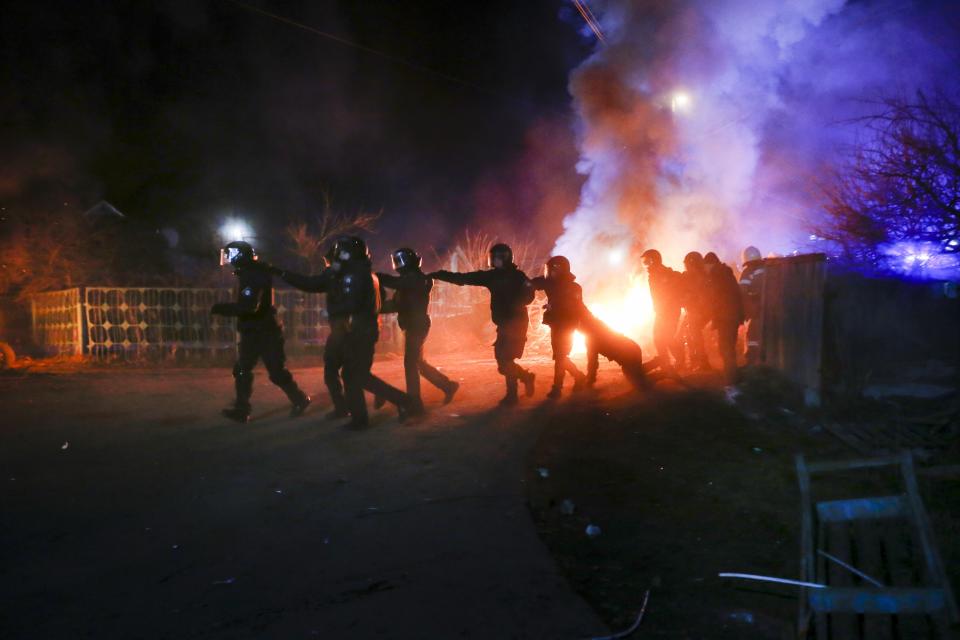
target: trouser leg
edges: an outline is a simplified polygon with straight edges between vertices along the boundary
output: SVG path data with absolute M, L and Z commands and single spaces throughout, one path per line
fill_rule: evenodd
M 235 408 L 249 412 L 251 407 L 250 400 L 252 393 L 254 377 L 253 370 L 260 355 L 260 336 L 255 333 L 241 333 L 238 348 L 238 357 L 233 370 L 236 397 Z
M 587 370 L 586 377 L 588 385 L 596 382 L 599 365 L 599 353 L 594 344 L 588 337 L 587 340 Z
M 285 366 L 284 338 L 278 329 L 273 335 L 264 336 L 264 343 L 261 356 L 268 371 L 270 381 L 279 387 L 286 395 L 292 404 L 297 405 L 302 404 L 306 399 L 306 395 L 295 382 L 293 376 Z
M 404 335 L 404 366 L 407 394 L 414 403 L 421 403 L 420 374 L 420 364 L 422 360 L 423 344 L 427 335 L 423 332 L 412 330 L 407 330 Z
M 375 340 L 351 338 L 345 342 L 343 374 L 344 396 L 346 406 L 355 423 L 365 423 L 368 419 L 364 388 L 370 378 L 373 359 Z
M 518 383 L 520 379 L 528 380 L 532 374 L 514 361 L 522 355 L 526 339 L 527 319 L 523 319 L 506 323 L 497 327 L 497 339 L 494 346 L 495 356 L 499 373 L 505 377 L 506 397 L 513 400 L 517 397 Z
M 669 369 L 672 368 L 672 363 L 671 354 L 677 354 L 676 337 L 678 320 L 678 316 L 674 314 L 666 314 L 658 313 L 655 319 L 654 326 L 654 340 L 658 361 L 661 367 Z
M 344 365 L 344 336 L 335 329 L 328 337 L 323 354 L 324 370 L 324 381 L 335 409 L 339 412 L 348 412 L 341 376 L 341 370 Z
M 736 383 L 737 373 L 736 350 L 736 344 L 738 329 L 738 324 L 731 322 L 722 322 L 717 325 L 719 349 L 724 371 L 724 375 L 726 384 L 731 385 Z
M 554 364 L 554 369 L 553 388 L 557 389 L 562 388 L 565 376 L 566 369 L 564 360 L 568 359 L 564 357 L 560 359 L 555 359 Z

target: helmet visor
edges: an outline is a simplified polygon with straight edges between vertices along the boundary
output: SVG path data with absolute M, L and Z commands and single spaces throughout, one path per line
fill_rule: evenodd
M 240 249 L 233 247 L 228 248 L 221 248 L 220 253 L 220 266 L 224 266 L 228 264 L 234 264 L 239 257 L 241 253 Z

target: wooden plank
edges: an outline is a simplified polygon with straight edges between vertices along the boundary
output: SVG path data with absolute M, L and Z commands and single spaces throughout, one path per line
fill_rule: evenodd
M 844 615 L 853 620 L 853 614 L 887 614 L 928 613 L 942 611 L 946 606 L 946 593 L 940 588 L 911 588 L 887 589 L 848 587 L 832 587 L 824 589 L 811 589 L 810 604 L 815 611 L 831 612 L 831 620 L 842 620 Z M 833 636 L 836 638 L 848 636 Z
M 880 528 L 886 523 L 882 521 L 857 520 L 853 524 L 853 531 L 855 542 L 855 567 L 884 584 L 884 564 L 882 554 Z M 881 614 L 864 614 L 862 621 L 862 627 L 863 637 L 872 640 L 893 640 L 894 634 L 891 615 Z M 870 588 L 875 586 L 855 576 L 854 581 L 860 588 Z
M 826 582 L 831 588 L 810 590 L 829 593 L 810 594 L 811 607 L 816 611 L 826 611 L 831 613 L 830 618 L 831 637 L 835 640 L 853 640 L 861 637 L 859 631 L 859 620 L 847 600 L 839 597 L 854 586 L 853 579 L 849 571 L 833 562 L 826 562 Z M 845 563 L 852 564 L 851 527 L 849 521 L 823 522 L 826 533 L 826 551 Z
M 906 521 L 886 521 L 879 523 L 881 539 L 881 548 L 884 560 L 884 570 L 883 581 L 893 588 L 904 587 L 911 587 L 921 584 L 915 561 L 910 533 L 910 524 Z M 919 614 L 902 614 L 893 618 L 893 626 L 896 636 L 902 640 L 922 640 L 930 637 L 932 630 L 926 616 Z
M 900 456 L 891 455 L 889 456 L 883 456 L 855 459 L 813 462 L 807 464 L 807 469 L 810 474 L 816 474 L 828 472 L 840 471 L 896 465 L 900 463 Z
M 801 516 L 801 564 L 800 568 L 801 580 L 809 582 L 814 580 L 813 523 L 812 525 L 813 511 L 809 475 L 804 457 L 798 454 L 795 459 L 800 494 Z M 803 639 L 807 637 L 809 621 L 809 610 L 806 597 L 807 589 L 801 589 L 798 608 L 797 629 L 797 637 Z
M 816 509 L 818 518 L 824 522 L 851 521 L 861 519 L 876 519 L 900 517 L 905 517 L 907 513 L 906 499 L 902 496 L 897 495 L 893 496 L 885 496 L 817 502 Z

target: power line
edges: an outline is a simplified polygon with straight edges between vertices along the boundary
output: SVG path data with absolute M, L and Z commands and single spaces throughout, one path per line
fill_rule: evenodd
M 230 3 L 245 10 L 303 30 L 348 47 L 368 53 L 450 82 L 485 93 L 504 97 L 495 91 L 395 55 L 352 41 L 348 39 L 316 28 L 284 16 L 273 13 L 239 0 L 225 0 Z

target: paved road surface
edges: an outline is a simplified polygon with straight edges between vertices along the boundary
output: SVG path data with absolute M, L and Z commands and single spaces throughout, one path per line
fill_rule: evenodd
M 605 631 L 597 617 L 567 586 L 535 533 L 525 505 L 523 482 L 526 454 L 545 425 L 532 419 L 548 385 L 549 363 L 538 363 L 538 397 L 515 412 L 490 411 L 502 389 L 492 361 L 448 357 L 437 362 L 459 377 L 469 370 L 462 396 L 449 407 L 439 407 L 439 392 L 429 390 L 430 418 L 409 426 L 399 426 L 390 411 L 376 414 L 372 429 L 351 433 L 319 419 L 327 409 L 324 393 L 305 418 L 288 419 L 283 397 L 258 370 L 253 423 L 230 425 L 216 416 L 233 389 L 227 369 L 109 371 L 0 378 L 0 509 L 0 638 L 580 638 Z M 293 370 L 310 393 L 322 388 L 319 369 Z M 398 385 L 402 378 L 398 362 L 385 362 L 374 369 Z

